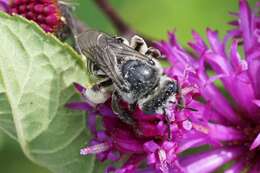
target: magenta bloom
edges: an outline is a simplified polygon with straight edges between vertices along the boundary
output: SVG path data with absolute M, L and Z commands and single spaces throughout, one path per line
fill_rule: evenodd
M 225 173 L 239 173 L 243 171 L 254 173 L 260 173 L 260 71 L 260 21 L 259 12 L 251 10 L 246 0 L 240 0 L 239 5 L 240 9 L 239 12 L 234 14 L 238 19 L 230 23 L 236 27 L 236 28 L 228 32 L 222 42 L 218 37 L 218 33 L 210 29 L 207 29 L 209 47 L 196 32 L 193 32 L 194 42 L 189 42 L 189 46 L 195 51 L 192 55 L 186 52 L 177 42 L 174 34 L 170 32 L 170 38 L 169 42 L 161 42 L 156 45 L 168 58 L 172 66 L 165 71 L 169 74 L 181 76 L 197 88 L 200 94 L 200 101 L 192 100 L 189 106 L 199 110 L 190 116 L 194 129 L 206 135 L 213 141 L 215 141 L 209 150 L 182 158 L 180 162 L 186 173 L 205 173 L 212 172 L 226 163 L 232 163 Z M 218 80 L 222 82 L 221 86 L 214 83 Z M 243 51 L 239 53 L 240 46 Z M 222 88 L 226 92 L 220 92 Z
M 21 15 L 26 18 L 30 20 L 32 20 L 39 24 L 46 32 L 55 32 L 62 24 L 61 16 L 61 12 L 58 6 L 58 1 L 56 0 L 0 0 L 0 11 L 4 11 L 10 14 L 16 14 Z
M 67 107 L 74 109 L 88 111 L 88 120 L 87 124 L 93 135 L 93 139 L 89 143 L 87 147 L 83 148 L 80 152 L 82 155 L 95 154 L 98 160 L 102 162 L 106 160 L 109 160 L 113 162 L 121 160 L 126 160 L 121 167 L 122 168 L 117 169 L 112 165 L 107 168 L 107 172 L 125 173 L 146 172 L 170 173 L 173 172 L 179 173 L 184 172 L 178 162 L 177 154 L 183 150 L 179 146 L 179 144 L 187 142 L 187 139 L 183 140 L 185 134 L 192 131 L 192 125 L 188 118 L 191 110 L 187 110 L 180 112 L 175 111 L 173 114 L 175 119 L 171 125 L 171 131 L 173 135 L 173 140 L 168 142 L 168 135 L 167 126 L 162 115 L 152 115 L 148 116 L 143 114 L 137 107 L 136 111 L 132 114 L 137 123 L 137 127 L 133 127 L 123 123 L 112 111 L 111 108 L 110 101 L 106 101 L 108 103 L 99 105 L 95 107 L 90 106 L 87 102 L 76 102 L 67 104 Z M 85 88 L 78 84 L 75 84 L 75 87 L 79 93 L 81 93 L 84 99 Z M 97 117 L 101 118 L 103 126 L 102 130 L 97 129 L 96 124 Z M 145 163 L 146 166 L 142 169 L 139 167 Z M 186 97 L 191 96 L 191 91 Z M 122 106 L 127 106 L 124 102 Z

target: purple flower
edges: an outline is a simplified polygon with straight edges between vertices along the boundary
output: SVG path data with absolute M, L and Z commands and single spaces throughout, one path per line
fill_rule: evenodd
M 86 101 L 84 102 L 76 102 L 67 104 L 68 108 L 79 110 L 83 110 L 88 112 L 88 119 L 87 124 L 93 136 L 92 140 L 88 142 L 88 146 L 80 150 L 81 155 L 96 154 L 98 160 L 102 162 L 106 160 L 109 160 L 113 162 L 121 160 L 126 160 L 119 169 L 111 165 L 107 168 L 107 172 L 113 171 L 117 173 L 150 172 L 166 173 L 177 172 L 184 172 L 179 164 L 177 156 L 182 150 L 179 146 L 180 143 L 188 143 L 186 138 L 184 142 L 182 139 L 184 135 L 192 130 L 192 124 L 189 120 L 188 117 L 191 111 L 190 110 L 178 111 L 176 110 L 172 112 L 173 123 L 171 125 L 171 131 L 173 135 L 173 139 L 168 142 L 168 136 L 167 125 L 162 115 L 154 115 L 146 116 L 138 107 L 132 115 L 137 122 L 137 126 L 133 127 L 123 123 L 112 111 L 111 106 L 111 102 L 109 99 L 105 104 L 101 104 L 94 107 Z M 86 88 L 76 83 L 75 85 L 76 90 L 81 93 L 83 98 Z M 98 129 L 96 125 L 96 119 L 100 117 L 103 125 L 102 130 Z M 191 99 L 193 93 L 190 89 L 186 95 L 185 100 L 188 101 Z M 146 163 L 146 167 L 141 170 L 140 166 Z M 121 105 L 127 107 L 126 103 L 121 102 Z
M 209 143 L 212 147 L 208 150 L 203 152 L 184 157 L 180 161 L 180 165 L 184 168 L 185 172 L 192 173 L 205 173 L 212 172 L 226 163 L 230 162 L 233 164 L 225 171 L 228 173 L 239 173 L 246 170 L 251 173 L 256 173 L 260 172 L 260 74 L 260 22 L 259 11 L 252 11 L 249 6 L 247 0 L 239 0 L 240 11 L 234 14 L 238 19 L 230 23 L 236 27 L 227 33 L 222 42 L 219 38 L 217 32 L 207 28 L 207 34 L 209 46 L 205 43 L 199 35 L 194 31 L 192 33 L 195 41 L 187 43 L 194 50 L 194 54 L 190 54 L 177 43 L 174 33 L 169 33 L 169 42 L 162 42 L 157 44 L 157 47 L 167 56 L 172 66 L 165 70 L 168 75 L 177 75 L 180 81 L 187 81 L 197 89 L 200 97 L 192 100 L 189 106 L 198 110 L 189 116 L 192 122 L 194 130 L 185 135 L 192 136 L 188 142 L 180 144 L 181 150 L 204 144 L 205 136 L 214 142 Z M 201 134 L 192 135 L 193 131 L 201 132 Z M 217 85 L 215 81 L 221 81 L 221 85 Z M 194 136 L 203 135 L 201 139 Z M 238 53 L 241 47 L 243 53 Z

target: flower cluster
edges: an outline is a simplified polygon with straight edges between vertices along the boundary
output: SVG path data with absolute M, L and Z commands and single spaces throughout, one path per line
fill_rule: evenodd
M 208 172 L 212 172 L 226 163 L 232 162 L 232 166 L 225 171 L 230 172 L 239 173 L 247 170 L 253 173 L 260 172 L 260 87 L 260 50 L 259 19 L 258 12 L 251 10 L 246 0 L 240 0 L 239 5 L 240 9 L 238 13 L 232 13 L 239 19 L 229 23 L 236 27 L 227 33 L 222 42 L 219 38 L 217 32 L 207 28 L 207 35 L 209 43 L 209 47 L 196 32 L 193 32 L 194 41 L 189 42 L 189 46 L 194 50 L 195 56 L 188 53 L 177 44 L 174 34 L 170 34 L 170 43 L 162 42 L 156 45 L 169 59 L 172 65 L 167 71 L 176 74 L 185 74 L 189 81 L 195 85 L 198 89 L 201 96 L 200 101 L 193 100 L 191 106 L 195 108 L 201 113 L 191 117 L 194 129 L 202 132 L 216 142 L 210 150 L 183 158 L 180 163 L 186 172 L 199 173 Z M 217 86 L 215 81 L 220 81 L 226 94 L 221 93 L 221 88 Z M 206 71 L 211 71 L 215 75 L 209 75 Z M 240 55 L 239 51 L 240 47 L 243 51 Z
M 173 135 L 173 139 L 169 141 L 168 138 L 168 134 L 167 125 L 162 115 L 145 115 L 138 107 L 132 115 L 137 123 L 136 127 L 123 123 L 113 112 L 111 108 L 111 101 L 109 100 L 104 104 L 98 105 L 95 107 L 91 106 L 88 102 L 75 102 L 67 104 L 67 107 L 74 109 L 88 111 L 88 126 L 93 135 L 93 139 L 89 143 L 87 147 L 82 149 L 80 153 L 83 155 L 96 154 L 98 160 L 102 161 L 109 160 L 113 162 L 120 160 L 127 160 L 119 170 L 111 166 L 107 168 L 107 172 L 115 171 L 116 173 L 144 172 L 153 170 L 159 172 L 167 173 L 174 169 L 177 172 L 183 172 L 183 171 L 178 162 L 177 158 L 177 154 L 181 152 L 183 148 L 179 148 L 179 144 L 188 142 L 188 138 L 183 140 L 184 135 L 188 132 L 192 131 L 192 125 L 188 118 L 190 110 L 187 110 L 179 112 L 175 111 L 172 115 L 175 117 L 171 126 L 171 131 Z M 76 90 L 84 96 L 86 88 L 76 83 L 75 86 Z M 96 127 L 97 116 L 100 117 L 104 128 L 100 130 Z M 145 169 L 141 169 L 140 166 L 145 163 L 148 165 Z M 187 93 L 187 97 L 191 97 L 191 93 Z M 121 106 L 125 106 L 123 102 Z
M 61 18 L 61 12 L 58 6 L 58 1 L 56 0 L 4 0 L 0 0 L 0 10 L 4 11 L 10 14 L 18 14 L 23 16 L 30 20 L 32 20 L 39 24 L 46 32 L 55 32 L 62 23 Z

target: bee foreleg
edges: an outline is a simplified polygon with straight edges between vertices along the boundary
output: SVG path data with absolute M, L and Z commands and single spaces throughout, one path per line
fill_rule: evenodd
M 119 100 L 120 102 L 120 97 L 116 91 L 114 91 L 112 95 L 112 108 L 114 113 L 117 114 L 118 118 L 124 122 L 125 123 L 131 125 L 135 125 L 135 121 L 134 120 L 128 112 L 121 107 L 120 108 Z

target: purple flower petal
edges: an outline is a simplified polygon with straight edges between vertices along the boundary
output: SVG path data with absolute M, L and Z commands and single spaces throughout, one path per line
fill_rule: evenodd
M 233 69 L 228 62 L 228 60 L 217 54 L 212 53 L 208 53 L 204 55 L 207 57 L 207 60 L 211 66 L 217 74 L 227 74 L 228 77 L 225 77 L 221 78 L 222 81 L 225 87 L 233 98 L 236 103 L 243 109 L 245 109 L 241 111 L 248 112 L 250 116 L 251 115 L 256 111 L 256 109 L 255 105 L 251 103 L 251 100 L 254 99 L 254 92 L 252 87 L 250 83 L 249 84 L 249 79 L 247 73 L 245 72 L 238 75 L 232 74 L 234 73 Z M 252 116 L 250 118 L 254 119 L 256 118 Z M 246 91 L 248 92 L 243 92 Z
M 225 125 L 226 119 L 224 117 L 212 109 L 212 108 L 211 104 L 204 104 L 194 100 L 188 105 L 191 107 L 197 110 L 196 112 L 193 112 L 190 118 L 193 120 L 191 121 L 195 121 L 200 118 L 200 119 L 204 119 L 205 121 L 211 120 L 209 121 L 221 124 L 224 123 Z
M 257 54 L 253 56 L 253 55 L 249 58 L 248 59 L 249 72 L 250 78 L 253 84 L 253 86 L 255 93 L 257 99 L 260 99 L 260 77 L 259 79 L 260 73 L 260 56 L 259 58 L 260 52 L 257 53 L 259 54 Z
M 175 30 L 174 32 L 169 32 L 168 35 L 169 41 L 171 45 L 178 48 L 178 49 L 182 49 L 182 48 L 179 44 L 177 40 L 175 33 L 174 35 Z
M 206 49 L 207 51 L 207 46 L 205 42 L 203 40 L 198 33 L 193 30 L 192 33 L 192 37 L 193 35 L 194 42 L 189 42 L 188 45 L 196 51 L 199 55 L 200 56 L 202 56 L 204 53 Z
M 238 40 L 234 40 L 231 46 L 231 49 L 230 54 L 232 67 L 233 67 L 236 73 L 239 73 L 243 71 L 247 70 L 248 67 L 246 66 L 248 66 L 246 61 L 245 60 L 241 60 L 241 58 L 238 51 Z
M 163 41 L 161 42 L 156 44 L 156 46 L 161 52 L 167 56 L 167 58 L 174 67 L 176 68 L 176 67 L 180 69 L 185 69 L 185 66 L 191 65 L 191 66 L 195 64 L 193 63 L 196 63 L 192 57 L 191 57 L 186 53 L 184 51 L 179 45 L 172 45 L 167 43 Z M 172 38 L 173 36 L 175 37 L 174 33 L 171 34 Z
M 214 110 L 219 113 L 215 115 L 219 115 L 221 116 L 226 120 L 228 120 L 228 123 L 232 123 L 236 124 L 240 122 L 239 118 L 234 111 L 226 99 L 213 84 L 209 84 L 205 86 L 200 88 L 201 94 L 209 103 L 211 105 L 211 109 L 217 108 L 219 108 Z M 206 81 L 205 76 L 204 79 L 201 79 Z M 220 119 L 219 117 L 218 119 Z
M 178 140 L 178 142 L 179 144 L 176 152 L 179 153 L 180 153 L 190 148 L 196 147 L 204 145 L 210 145 L 208 144 L 216 145 L 216 142 L 211 140 L 206 134 L 201 133 L 194 130 L 193 130 L 185 134 L 184 135 L 184 136 Z
M 218 36 L 218 32 L 216 31 L 214 31 L 209 28 L 207 30 L 207 34 L 210 45 L 213 51 L 221 56 L 225 57 L 225 49 L 223 43 L 219 40 Z
M 244 44 L 244 48 L 246 52 L 251 48 L 253 43 L 252 38 L 253 28 L 252 17 L 249 5 L 247 1 L 248 0 L 241 0 L 239 1 L 240 9 L 239 15 L 240 23 L 240 27 L 242 31 Z
M 106 133 L 104 132 L 106 131 L 98 131 L 96 135 L 97 139 L 97 140 L 101 141 L 105 141 L 109 140 L 109 139 Z
M 176 148 L 176 143 L 168 141 L 164 141 L 162 145 L 162 148 L 167 151 L 172 149 Z
M 99 113 L 101 114 L 99 115 L 106 116 L 113 116 L 111 117 L 115 116 L 115 113 L 113 113 L 112 109 L 106 105 L 104 104 L 98 105 L 98 109 L 97 107 Z
M 252 150 L 260 146 L 260 132 L 259 132 L 256 138 L 255 138 L 253 143 L 251 144 L 250 149 L 251 150 Z
M 259 107 L 260 107 L 260 100 L 253 100 L 253 103 Z
M 181 165 L 186 168 L 186 172 L 189 173 L 209 173 L 213 171 L 217 168 L 224 164 L 232 159 L 233 159 L 240 155 L 242 152 L 241 148 L 229 147 L 230 148 L 226 147 L 224 148 L 220 148 L 205 152 L 200 154 L 188 156 L 189 157 L 185 158 L 181 161 Z
M 157 159 L 155 153 L 150 153 L 149 155 L 148 153 L 147 159 L 147 163 L 148 165 L 152 165 L 156 163 Z
M 144 122 L 140 121 L 138 124 L 140 132 L 145 136 L 148 137 L 150 137 L 164 135 L 161 130 L 165 129 L 163 126 L 163 129 L 158 129 L 158 126 L 157 128 L 156 124 L 149 122 Z M 163 132 L 165 132 L 164 130 Z
M 233 73 L 233 70 L 227 59 L 226 59 L 222 56 L 216 53 L 210 52 L 208 52 L 203 55 L 205 56 L 207 61 L 211 66 L 216 73 L 219 74 L 228 74 Z
M 132 168 L 130 169 L 134 171 L 133 173 L 135 172 L 136 169 L 140 163 L 144 158 L 144 155 L 140 154 L 134 154 L 130 156 L 123 166 L 123 168 L 128 168 L 126 169 Z
M 126 130 L 128 129 L 121 130 L 123 129 L 120 129 L 118 130 L 112 134 L 112 140 L 116 148 L 120 151 L 127 153 L 135 153 L 137 154 L 142 153 L 144 152 L 142 143 L 141 139 L 140 141 L 132 136 L 133 135 Z
M 107 158 L 107 151 L 103 151 L 105 152 L 96 153 L 96 155 L 96 159 L 100 161 L 100 162 L 104 162 Z M 95 153 L 89 153 L 91 154 L 95 154 Z
M 158 144 L 153 141 L 149 141 L 144 144 L 144 149 L 146 152 L 150 152 L 153 153 L 157 151 L 160 147 Z
M 120 158 L 120 154 L 121 153 L 117 152 L 110 151 L 107 156 L 108 159 L 112 161 L 118 161 Z
M 82 102 L 72 102 L 65 105 L 65 107 L 66 107 L 73 110 L 77 110 L 90 111 L 94 109 L 87 103 L 83 102 Z
M 96 112 L 94 111 L 89 111 L 88 114 L 87 120 L 87 124 L 91 132 L 91 133 L 95 135 L 97 131 L 96 126 Z
M 239 140 L 243 140 L 245 136 L 244 135 L 240 130 L 230 127 L 225 126 L 218 124 L 213 124 L 209 123 L 208 126 L 209 132 L 209 136 L 213 138 L 214 139 L 222 141 L 226 141 Z

